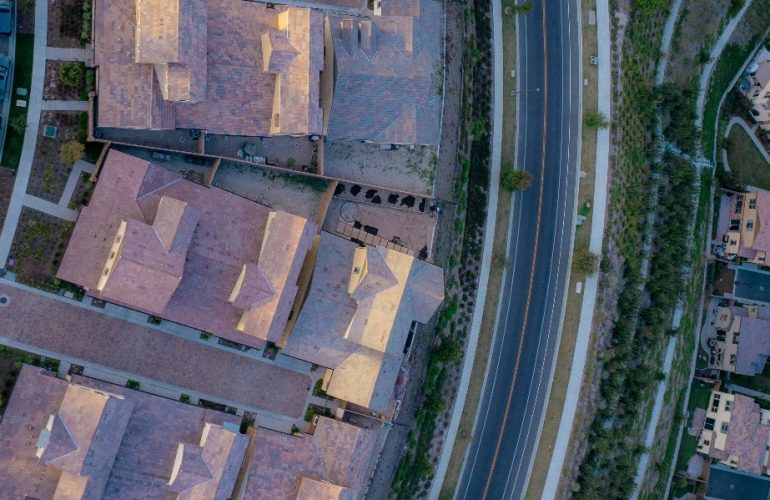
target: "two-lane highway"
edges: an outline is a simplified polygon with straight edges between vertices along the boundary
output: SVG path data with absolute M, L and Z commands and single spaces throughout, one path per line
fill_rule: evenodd
M 508 253 L 510 264 L 503 285 L 500 316 L 488 364 L 482 397 L 474 426 L 474 439 L 467 453 L 456 498 L 473 500 L 524 498 L 546 408 L 558 345 L 568 283 L 570 254 L 574 235 L 575 199 L 578 169 L 580 104 L 579 43 L 579 5 L 577 0 L 540 0 L 534 2 L 533 11 L 518 18 L 517 42 L 519 49 L 519 120 L 516 138 L 502 137 L 503 141 L 517 140 L 517 168 L 524 168 L 534 175 L 532 187 L 513 197 L 513 216 Z

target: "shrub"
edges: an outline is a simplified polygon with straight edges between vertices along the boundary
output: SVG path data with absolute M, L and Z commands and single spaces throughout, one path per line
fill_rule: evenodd
M 521 191 L 528 188 L 531 184 L 533 180 L 532 174 L 524 170 L 517 170 L 509 167 L 504 170 L 501 177 L 502 187 L 508 191 Z
M 190 395 L 186 394 L 181 394 L 180 397 L 180 401 L 183 403 L 187 403 L 189 404 L 191 400 Z
M 63 163 L 68 164 L 74 164 L 78 160 L 82 158 L 85 152 L 85 147 L 82 143 L 72 140 L 62 144 L 60 148 L 60 158 Z
M 585 115 L 584 121 L 584 125 L 588 128 L 593 129 L 603 129 L 609 127 L 609 122 L 607 118 L 603 113 L 599 112 L 590 112 Z
M 69 62 L 62 65 L 59 69 L 59 79 L 65 86 L 74 87 L 80 85 L 83 77 L 83 67 L 80 63 L 74 62 Z
M 126 387 L 130 389 L 138 390 L 140 387 L 140 382 L 138 381 L 129 379 L 126 384 Z
M 463 353 L 462 344 L 457 340 L 450 338 L 445 338 L 434 351 L 434 355 L 438 361 L 445 363 L 451 363 L 461 359 Z
M 286 163 L 287 167 L 292 168 L 296 163 L 296 162 L 295 158 L 291 157 L 289 157 L 286 161 Z
M 580 249 L 573 255 L 573 263 L 575 270 L 590 276 L 596 273 L 599 261 L 599 257 L 595 254 L 589 251 Z

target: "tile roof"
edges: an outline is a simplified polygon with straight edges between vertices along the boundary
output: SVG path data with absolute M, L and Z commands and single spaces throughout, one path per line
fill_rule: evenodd
M 770 254 L 770 192 L 764 191 L 758 191 L 756 199 L 757 219 L 755 226 L 755 236 L 754 241 L 751 247 L 753 251 L 763 251 Z
M 311 381 L 306 375 L 233 353 L 167 334 L 157 330 L 86 309 L 73 302 L 55 299 L 44 293 L 25 289 L 0 280 L 0 294 L 7 295 L 11 304 L 0 309 L 0 336 L 7 342 L 17 342 L 35 349 L 48 351 L 91 364 L 106 367 L 143 378 L 204 394 L 216 401 L 231 402 L 297 418 L 302 415 Z
M 180 443 L 194 445 L 209 428 L 221 430 L 222 422 L 237 422 L 236 417 L 77 376 L 69 383 L 30 365 L 23 365 L 0 427 L 0 455 L 5 473 L 0 478 L 0 498 L 52 498 L 58 494 L 68 498 L 174 498 L 173 489 L 167 486 Z M 226 431 L 229 441 L 240 443 L 237 448 L 219 442 L 207 457 L 204 445 L 201 464 L 208 472 L 205 497 L 183 494 L 179 498 L 226 498 L 232 495 L 234 480 L 233 470 L 225 470 L 225 461 L 218 457 L 227 457 L 239 467 L 244 458 L 246 436 Z M 52 415 L 62 416 L 78 447 L 76 451 L 56 460 L 45 462 L 36 458 L 39 443 L 45 446 L 46 426 Z M 44 455 L 53 444 L 49 439 Z M 225 487 L 217 492 L 217 484 Z
M 339 497 L 309 497 L 314 498 L 349 498 L 357 496 L 364 484 L 377 437 L 376 431 L 361 429 L 350 424 L 319 416 L 314 435 L 292 436 L 264 429 L 257 430 L 254 447 L 248 472 L 245 498 L 277 500 L 298 498 L 298 493 L 313 491 L 339 492 Z M 319 484 L 301 484 L 309 479 Z
M 260 348 L 267 342 L 281 339 L 297 290 L 296 283 L 303 260 L 312 244 L 316 226 L 305 219 L 268 208 L 217 188 L 207 188 L 188 181 L 162 167 L 111 149 L 102 167 L 100 178 L 88 206 L 83 207 L 57 274 L 60 278 L 84 286 L 90 295 L 197 328 L 236 342 Z M 247 273 L 239 294 L 232 296 L 245 267 Z
M 301 477 L 298 489 L 296 500 L 355 500 L 356 496 L 355 492 L 349 489 L 326 482 L 313 479 L 306 477 Z
M 764 474 L 766 470 L 765 461 L 765 455 L 770 435 L 770 425 L 762 422 L 762 411 L 752 398 L 739 394 L 735 394 L 727 436 L 725 451 L 728 455 L 734 455 L 738 457 L 737 467 L 742 470 L 756 474 Z
M 322 231 L 318 255 L 308 296 L 283 350 L 284 354 L 306 360 L 334 370 L 327 392 L 346 401 L 374 409 L 384 410 L 388 408 L 403 356 L 403 351 L 412 321 L 427 321 L 443 300 L 443 274 L 440 268 L 393 250 L 376 247 L 361 247 L 353 242 Z M 322 330 L 316 327 L 320 324 L 326 325 Z
M 335 16 L 329 16 L 334 46 L 335 64 L 335 77 L 334 92 L 327 134 L 330 139 L 370 140 L 378 143 L 437 144 L 439 140 L 441 109 L 441 98 L 433 81 L 441 77 L 437 69 L 440 65 L 441 15 L 439 3 L 404 0 L 399 2 L 382 2 L 383 15 L 369 19 Z
M 738 347 L 736 357 L 736 365 L 735 372 L 740 375 L 753 376 L 762 373 L 765 366 L 770 355 L 770 321 L 746 317 L 742 317 L 741 322 Z
M 98 68 L 98 125 L 104 127 L 147 128 L 201 128 L 213 133 L 251 136 L 285 134 L 313 134 L 321 132 L 321 117 L 319 81 L 323 63 L 323 14 L 311 9 L 277 6 L 272 9 L 261 3 L 238 0 L 163 0 L 159 2 L 140 0 L 118 2 L 96 0 L 94 5 L 95 61 Z M 270 47 L 262 47 L 267 39 L 276 50 L 271 55 Z M 264 55 L 276 56 L 263 62 Z

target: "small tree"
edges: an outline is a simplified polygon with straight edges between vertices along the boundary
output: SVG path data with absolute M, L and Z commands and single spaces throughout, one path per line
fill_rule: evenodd
M 446 409 L 446 403 L 439 393 L 430 393 L 426 398 L 424 404 L 424 408 L 435 413 L 439 413 Z
M 68 164 L 72 164 L 81 159 L 85 152 L 85 147 L 82 143 L 72 140 L 61 145 L 60 150 L 60 158 L 63 163 Z
M 607 116 L 600 112 L 590 112 L 585 115 L 584 124 L 587 128 L 596 129 L 603 129 L 609 127 L 609 122 Z
M 590 276 L 596 273 L 598 265 L 599 258 L 597 255 L 586 250 L 578 250 L 573 257 L 573 263 L 575 270 Z
M 533 178 L 532 174 L 524 170 L 519 170 L 510 167 L 505 168 L 501 176 L 501 181 L 503 188 L 510 192 L 517 191 L 521 191 L 527 189 L 532 184 Z
M 59 80 L 65 85 L 71 87 L 75 87 L 80 84 L 83 76 L 83 68 L 80 63 L 74 62 L 69 62 L 62 65 L 59 70 Z

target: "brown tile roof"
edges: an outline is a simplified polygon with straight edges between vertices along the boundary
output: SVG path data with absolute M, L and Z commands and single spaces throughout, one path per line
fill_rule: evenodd
M 369 19 L 335 16 L 329 17 L 334 45 L 336 73 L 334 91 L 328 133 L 330 139 L 370 140 L 378 143 L 437 144 L 439 140 L 441 108 L 441 100 L 435 80 L 441 77 L 437 69 L 440 65 L 440 3 L 409 0 L 383 4 L 383 15 Z M 385 15 L 386 11 L 395 15 Z
M 268 341 L 281 339 L 297 291 L 296 282 L 305 255 L 312 245 L 316 225 L 304 219 L 282 212 L 271 212 L 268 208 L 217 188 L 210 189 L 188 181 L 167 169 L 111 149 L 108 154 L 89 205 L 82 210 L 57 274 L 60 278 L 83 286 L 91 295 L 197 328 L 236 342 L 260 348 Z M 242 295 L 229 300 L 245 266 L 248 271 Z M 118 251 L 112 246 L 124 221 L 126 229 Z M 256 265 L 267 282 L 258 283 L 254 269 Z M 106 271 L 106 284 L 99 290 L 100 280 Z M 267 289 L 260 295 L 254 288 Z
M 354 500 L 356 496 L 355 492 L 349 489 L 326 482 L 305 477 L 301 477 L 296 500 Z
M 221 424 L 226 421 L 237 425 L 236 417 L 76 376 L 70 383 L 29 365 L 24 364 L 0 426 L 0 453 L 4 474 L 0 475 L 0 498 L 53 498 L 56 494 L 68 498 L 174 498 L 173 490 L 167 486 L 180 443 L 194 445 L 204 438 L 201 459 L 209 477 L 204 490 L 190 491 L 178 498 L 226 498 L 232 495 L 234 476 L 243 461 L 248 438 L 236 432 L 222 430 Z M 47 463 L 35 457 L 39 446 L 43 447 L 43 457 L 53 444 L 45 429 L 52 415 L 62 416 L 77 448 L 73 453 Z M 213 432 L 227 437 L 209 444 Z M 109 450 L 110 460 L 103 462 L 104 450 Z
M 85 309 L 76 304 L 54 299 L 40 292 L 31 291 L 0 281 L 0 293 L 9 296 L 10 304 L 0 309 L 0 336 L 8 341 L 17 342 L 38 350 L 42 349 L 87 363 L 110 368 L 129 374 L 205 394 L 215 401 L 231 402 L 293 417 L 302 416 L 311 380 L 305 375 L 256 360 L 167 334 L 150 328 Z
M 213 133 L 239 135 L 312 134 L 321 132 L 321 109 L 319 103 L 319 79 L 323 64 L 323 15 L 315 10 L 280 6 L 270 9 L 264 4 L 239 0 L 164 0 L 160 3 L 141 0 L 118 2 L 96 0 L 94 8 L 95 60 L 98 70 L 98 126 L 107 127 L 146 128 L 201 128 Z M 273 47 L 279 49 L 263 64 L 263 40 L 270 40 Z
M 339 491 L 345 494 L 344 488 L 356 495 L 363 487 L 378 433 L 324 417 L 319 417 L 315 433 L 311 435 L 293 436 L 259 428 L 256 434 L 255 443 L 247 477 L 246 498 L 279 500 L 284 499 L 294 499 L 302 491 L 301 484 L 306 478 L 341 487 Z M 336 488 L 326 487 L 327 492 Z M 350 498 L 341 494 L 340 498 Z
M 403 350 L 412 321 L 427 322 L 443 300 L 443 274 L 440 268 L 395 251 L 376 247 L 360 247 L 353 242 L 323 231 L 310 291 L 282 353 L 334 369 L 327 392 L 346 401 L 382 411 L 388 408 L 403 356 Z M 322 330 L 316 327 L 320 324 L 326 325 Z

